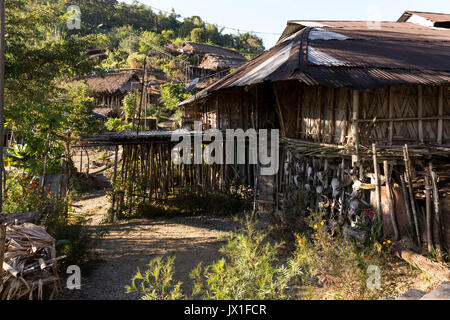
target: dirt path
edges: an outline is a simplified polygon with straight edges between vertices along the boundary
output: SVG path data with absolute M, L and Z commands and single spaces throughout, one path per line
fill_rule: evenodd
M 88 277 L 82 277 L 82 290 L 72 290 L 64 289 L 63 299 L 87 299 L 91 300 L 102 299 L 139 299 L 139 294 L 126 294 L 125 286 L 129 284 L 138 267 L 142 270 L 146 270 L 146 266 L 151 259 L 159 255 L 176 256 L 175 265 L 175 280 L 184 282 L 183 291 L 190 295 L 192 282 L 189 278 L 189 273 L 199 262 L 210 263 L 218 259 L 220 248 L 225 242 L 222 236 L 225 236 L 237 226 L 231 217 L 215 217 L 207 216 L 189 217 L 161 218 L 149 220 L 135 220 L 114 224 L 100 225 L 110 204 L 102 189 L 76 202 L 78 214 L 82 214 L 92 219 L 90 227 L 95 228 L 103 227 L 110 232 L 97 249 L 101 262 Z

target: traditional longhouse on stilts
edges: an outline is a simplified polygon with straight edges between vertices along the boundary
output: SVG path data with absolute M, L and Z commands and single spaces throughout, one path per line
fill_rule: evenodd
M 202 121 L 204 129 L 213 128 L 223 130 L 231 128 L 280 129 L 280 170 L 273 179 L 274 209 L 288 219 L 290 215 L 304 215 L 307 209 L 321 211 L 335 224 L 347 225 L 349 233 L 354 232 L 357 236 L 357 223 L 366 210 L 374 210 L 383 221 L 383 234 L 395 239 L 408 234 L 440 250 L 445 246 L 450 247 L 450 85 L 450 15 L 433 14 L 419 20 L 420 13 L 406 12 L 399 22 L 333 21 L 289 21 L 281 37 L 275 46 L 247 63 L 234 72 L 182 103 L 184 124 L 192 125 L 194 121 Z M 266 199 L 259 182 L 255 187 L 259 199 Z

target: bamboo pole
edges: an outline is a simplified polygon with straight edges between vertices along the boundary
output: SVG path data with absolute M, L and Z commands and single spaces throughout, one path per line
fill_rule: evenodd
M 414 224 L 412 216 L 410 203 L 407 189 L 405 181 L 404 175 L 400 175 L 401 184 L 403 197 L 404 199 L 405 205 L 408 221 L 410 227 L 412 232 L 414 232 Z
M 353 90 L 352 93 L 352 124 L 351 128 L 352 132 L 353 144 L 355 148 L 355 156 L 353 160 L 352 158 L 353 166 L 355 162 L 359 162 L 359 140 L 358 123 L 357 121 L 359 117 L 359 90 Z
M 426 230 L 427 244 L 427 248 L 429 253 L 432 252 L 433 248 L 432 231 L 432 221 L 431 200 L 431 193 L 432 187 L 431 187 L 428 175 L 425 175 L 425 180 L 424 178 L 425 185 L 426 213 Z
M 406 182 L 408 186 L 409 198 L 410 200 L 412 213 L 415 226 L 417 245 L 420 246 L 421 244 L 421 239 L 418 220 L 417 216 L 417 212 L 415 202 L 415 200 L 412 187 L 412 183 L 411 172 L 409 156 L 408 151 L 408 145 L 406 144 L 403 149 L 404 156 L 405 170 L 405 174 Z
M 394 232 L 394 240 L 397 241 L 399 240 L 399 232 L 396 220 L 393 202 L 390 183 L 389 165 L 387 160 L 386 159 L 383 163 L 384 167 L 385 180 L 386 192 L 387 200 L 389 208 L 389 212 L 392 225 Z
M 375 181 L 375 190 L 377 209 L 377 213 L 378 221 L 380 222 L 382 221 L 381 202 L 380 182 L 379 171 L 377 160 L 376 148 L 376 144 L 372 144 L 373 160 L 374 171 Z
M 433 190 L 434 216 L 434 231 L 435 229 L 434 235 L 435 243 L 437 254 L 439 259 L 441 259 L 442 249 L 442 241 L 440 212 L 439 195 L 439 190 L 437 184 L 436 172 L 432 168 L 432 164 L 430 161 L 429 168 L 429 173 L 431 178 L 431 182 Z
M 115 148 L 114 165 L 113 178 L 112 182 L 113 184 L 113 189 L 116 181 L 117 175 L 117 169 L 118 155 L 118 151 L 119 147 L 118 144 Z M 115 218 L 115 211 L 116 194 L 113 190 L 112 200 L 112 207 L 111 211 L 110 220 L 112 222 L 114 222 Z

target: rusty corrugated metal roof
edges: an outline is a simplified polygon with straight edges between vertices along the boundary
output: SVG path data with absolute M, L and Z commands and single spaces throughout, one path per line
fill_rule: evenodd
M 408 10 L 399 18 L 398 22 L 406 22 L 411 15 L 416 15 L 426 19 L 434 23 L 439 22 L 449 22 L 450 20 L 450 14 L 440 13 L 425 12 L 413 11 Z
M 218 90 L 239 86 L 247 86 L 266 81 L 272 82 L 297 79 L 308 85 L 321 85 L 329 87 L 348 87 L 356 89 L 363 89 L 400 84 L 436 84 L 450 83 L 450 30 L 431 28 L 407 22 L 381 22 L 377 25 L 363 21 L 289 21 L 285 31 L 276 45 L 247 63 L 233 73 L 215 83 L 181 104 L 187 104 Z

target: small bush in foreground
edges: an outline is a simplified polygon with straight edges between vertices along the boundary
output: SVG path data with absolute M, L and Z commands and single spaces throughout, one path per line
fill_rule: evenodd
M 390 240 L 380 244 L 375 241 L 368 241 L 364 247 L 354 239 L 346 237 L 337 229 L 332 236 L 327 227 L 326 220 L 318 221 L 311 218 L 311 229 L 312 233 L 310 238 L 304 235 L 297 235 L 297 248 L 295 254 L 297 261 L 303 270 L 302 279 L 304 284 L 312 286 L 322 286 L 328 298 L 337 299 L 373 299 L 387 293 L 391 267 L 389 252 Z M 367 282 L 372 273 L 367 271 L 370 265 L 378 266 L 381 272 L 382 278 L 380 290 L 368 288 Z
M 173 279 L 174 270 L 173 265 L 175 257 L 169 257 L 165 259 L 158 257 L 150 261 L 148 270 L 143 274 L 138 270 L 135 276 L 133 277 L 131 286 L 126 286 L 127 293 L 136 292 L 141 292 L 143 300 L 172 300 L 183 299 L 184 297 L 181 291 L 182 282 L 175 283 Z M 135 283 L 140 280 L 140 285 Z
M 269 233 L 255 229 L 256 221 L 247 215 L 242 232 L 233 233 L 226 246 L 221 249 L 225 257 L 204 269 L 200 263 L 191 273 L 191 277 L 194 281 L 193 295 L 199 295 L 204 299 L 227 300 L 240 300 L 285 299 L 289 297 L 287 291 L 289 282 L 301 273 L 296 259 L 289 259 L 286 266 L 278 266 L 278 257 L 282 243 L 273 244 L 266 240 Z

